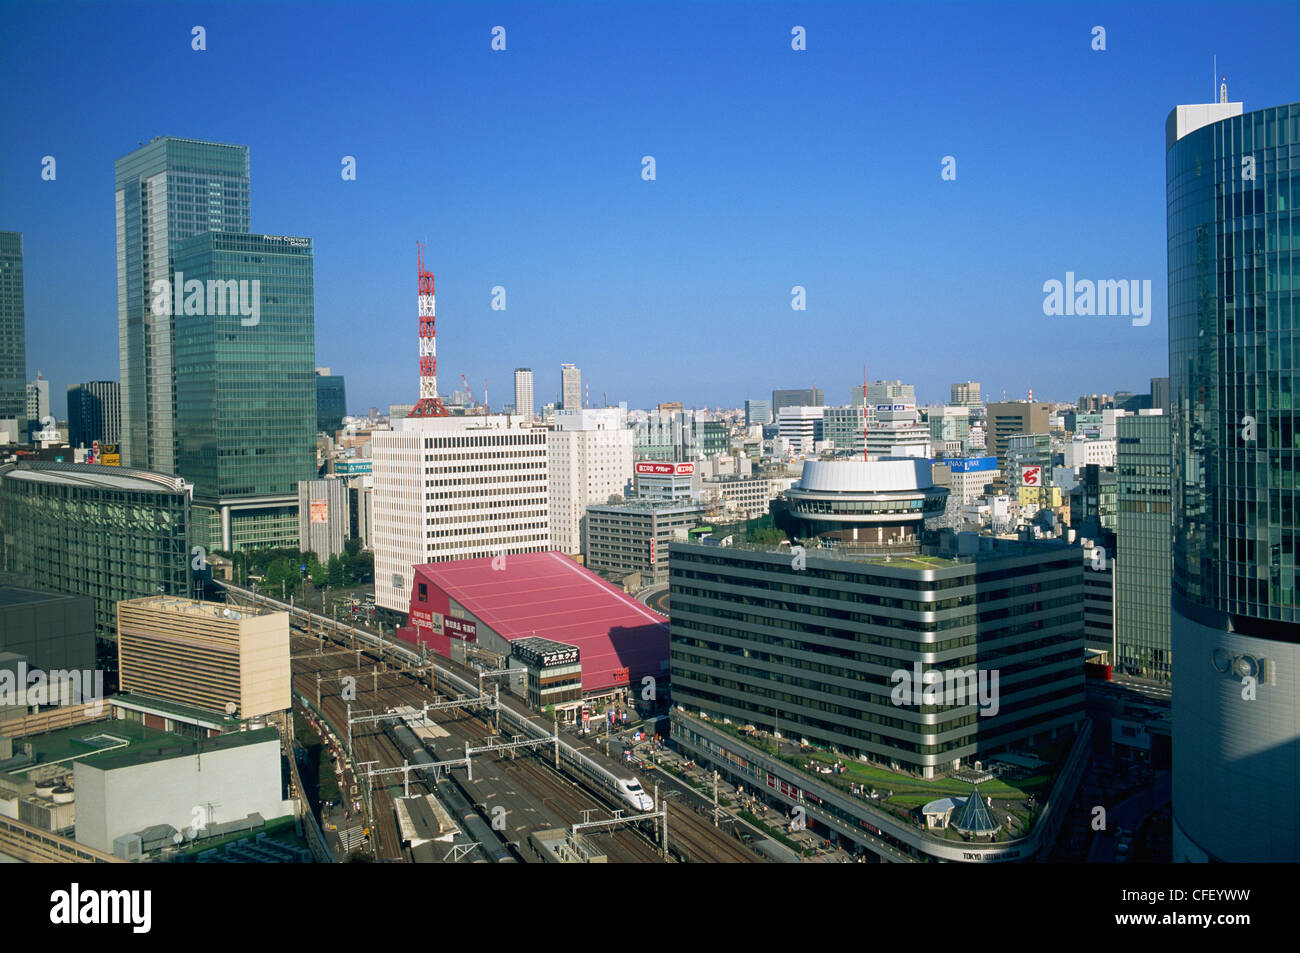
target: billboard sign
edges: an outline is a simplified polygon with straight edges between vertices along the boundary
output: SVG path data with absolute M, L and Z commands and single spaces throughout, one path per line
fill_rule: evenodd
M 320 501 L 310 501 L 310 523 L 328 523 L 328 500 L 322 500 Z
M 469 642 L 476 642 L 476 622 L 468 620 L 447 616 L 442 619 L 442 624 L 448 636 L 460 639 Z
M 636 474 L 653 475 L 692 475 L 695 471 L 695 463 L 652 463 L 643 462 L 634 464 Z
M 1023 466 L 1021 469 L 1021 482 L 1023 486 L 1032 487 L 1038 487 L 1043 485 L 1042 478 L 1042 466 Z
M 980 472 L 993 471 L 997 469 L 997 458 L 993 455 L 980 457 L 961 459 L 949 459 L 944 461 L 949 467 L 951 472 L 958 473 Z

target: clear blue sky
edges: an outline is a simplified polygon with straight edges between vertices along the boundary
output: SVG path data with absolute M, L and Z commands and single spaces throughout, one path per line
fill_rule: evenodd
M 417 397 L 415 240 L 425 240 L 437 279 L 440 389 L 447 395 L 464 372 L 494 406 L 512 398 L 512 368 L 534 367 L 539 404 L 557 394 L 561 361 L 579 364 L 594 400 L 732 407 L 777 387 L 820 386 L 839 404 L 863 375 L 914 382 L 921 400 L 946 399 L 952 380 L 980 379 L 987 394 L 1072 399 L 1084 392 L 1142 391 L 1167 369 L 1164 120 L 1174 104 L 1212 101 L 1212 55 L 1247 110 L 1299 100 L 1300 4 L 1271 4 L 755 4 L 5 3 L 0 14 L 0 227 L 25 233 L 28 378 L 43 370 L 60 416 L 68 383 L 118 376 L 112 161 L 159 134 L 247 144 L 251 153 L 253 229 L 315 239 L 317 362 L 346 376 L 350 411 Z M 1042 283 L 1072 270 L 1080 277 L 1151 279 L 1155 296 L 1150 327 L 1134 328 L 1126 318 L 1044 317 Z M 357 157 L 357 181 L 340 179 L 342 155 Z M 192 25 L 207 28 L 207 51 L 191 51 Z M 791 51 L 793 25 L 807 28 L 807 52 Z M 807 311 L 790 310 L 793 285 L 807 288 Z M 491 29 L 506 26 L 507 52 L 491 51 Z M 941 181 L 942 156 L 957 157 L 957 180 Z M 657 181 L 641 180 L 641 156 L 656 157 Z M 56 156 L 57 180 L 41 181 L 42 156 Z M 506 287 L 507 311 L 491 310 L 492 286 Z M 1091 50 L 1093 26 L 1106 27 L 1106 52 Z

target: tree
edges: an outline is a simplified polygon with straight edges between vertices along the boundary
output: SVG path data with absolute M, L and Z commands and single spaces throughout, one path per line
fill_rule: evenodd
M 344 586 L 345 582 L 343 566 L 338 554 L 331 554 L 328 560 L 328 583 L 331 587 L 340 588 Z
M 329 582 L 328 571 L 316 558 L 313 553 L 307 562 L 312 584 L 318 588 L 324 586 Z

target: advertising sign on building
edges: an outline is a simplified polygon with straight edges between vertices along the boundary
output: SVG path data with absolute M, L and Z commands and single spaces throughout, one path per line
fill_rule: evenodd
M 461 639 L 468 642 L 477 642 L 476 625 L 474 621 L 447 616 L 442 620 L 447 636 Z
M 1023 486 L 1029 486 L 1033 487 L 1042 486 L 1042 466 L 1023 466 L 1021 469 L 1021 482 Z
M 654 463 L 640 462 L 635 464 L 635 472 L 639 474 L 654 475 L 692 475 L 695 471 L 695 463 Z
M 310 523 L 328 523 L 328 500 L 322 500 L 320 501 L 310 501 Z

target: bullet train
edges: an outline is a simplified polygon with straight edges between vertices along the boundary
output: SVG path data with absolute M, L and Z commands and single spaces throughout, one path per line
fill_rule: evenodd
M 644 790 L 636 778 L 618 779 L 616 786 L 620 799 L 638 811 L 647 812 L 654 810 L 653 800 Z

